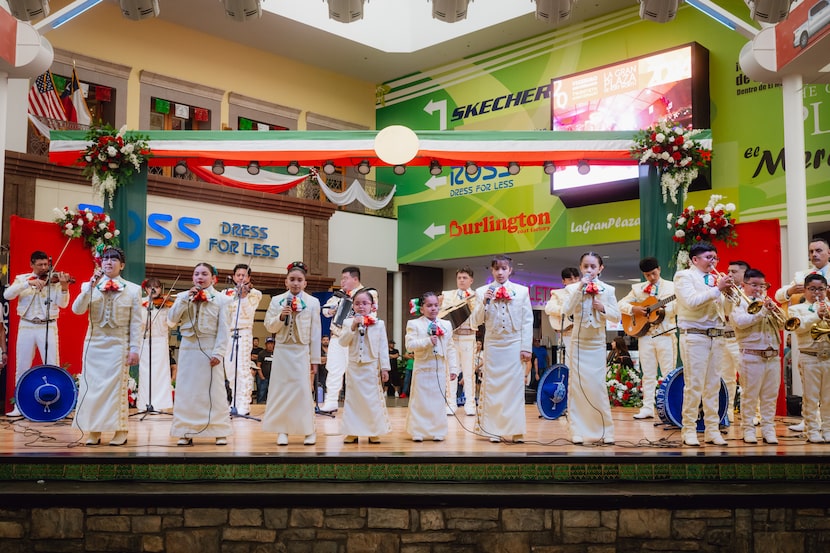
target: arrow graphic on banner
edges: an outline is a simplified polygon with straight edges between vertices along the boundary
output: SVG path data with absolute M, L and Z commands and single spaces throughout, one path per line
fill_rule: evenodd
M 444 176 L 431 176 L 429 180 L 425 182 L 425 186 L 426 186 L 434 191 L 439 187 L 444 186 L 448 184 L 448 177 Z
M 428 104 L 424 108 L 425 112 L 431 115 L 438 111 L 440 112 L 439 130 L 447 130 L 446 118 L 447 108 L 447 104 L 446 100 L 434 101 L 430 100 Z
M 432 223 L 423 233 L 434 240 L 436 235 L 442 235 L 446 233 L 446 229 L 445 225 L 436 225 Z

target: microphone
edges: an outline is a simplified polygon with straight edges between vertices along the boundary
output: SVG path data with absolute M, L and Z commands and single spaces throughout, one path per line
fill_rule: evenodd
M 488 288 L 489 291 L 495 292 L 498 287 L 496 283 L 494 281 Z M 487 298 L 485 302 L 485 306 L 489 305 L 491 300 L 491 299 Z
M 191 291 L 188 300 L 192 302 L 194 297 L 199 294 L 202 290 L 202 286 L 196 285 L 195 288 L 196 288 L 195 292 Z
M 363 321 L 363 317 L 361 316 L 360 320 L 358 322 L 358 327 L 359 333 L 361 336 L 365 336 L 365 326 Z

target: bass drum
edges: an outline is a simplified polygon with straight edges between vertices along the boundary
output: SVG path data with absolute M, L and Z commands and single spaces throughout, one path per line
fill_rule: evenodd
M 683 367 L 678 367 L 668 373 L 657 390 L 655 400 L 655 406 L 659 417 L 663 423 L 682 428 L 682 411 L 685 383 L 683 375 Z M 718 396 L 718 414 L 720 425 L 729 426 L 727 409 L 729 401 L 727 388 L 724 382 L 720 379 L 720 388 Z M 701 406 L 696 425 L 698 432 L 704 432 L 703 412 Z
M 555 364 L 543 374 L 538 383 L 536 401 L 538 410 L 543 418 L 550 419 L 556 419 L 566 412 L 567 408 L 567 398 L 569 371 L 568 367 L 563 364 Z
M 74 408 L 79 394 L 73 377 L 63 368 L 51 365 L 39 365 L 29 369 L 20 377 L 15 392 L 15 402 L 18 409 L 26 419 L 36 422 L 52 422 L 66 417 Z

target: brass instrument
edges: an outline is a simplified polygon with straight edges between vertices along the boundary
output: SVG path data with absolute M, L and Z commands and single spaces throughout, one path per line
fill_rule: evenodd
M 758 314 L 762 309 L 766 308 L 767 312 L 767 317 L 774 326 L 779 329 L 783 329 L 789 331 L 793 331 L 800 326 L 800 320 L 796 317 L 788 318 L 782 309 L 775 303 L 771 301 L 767 303 L 764 299 L 750 301 L 746 311 L 751 314 Z
M 736 306 L 740 305 L 741 300 L 745 300 L 748 304 L 752 304 L 752 300 L 750 300 L 739 286 L 733 282 L 734 283 L 724 290 L 723 293 L 729 301 L 730 301 Z M 730 276 L 724 273 L 716 271 L 712 271 L 712 274 L 718 278 L 719 280 Z
M 830 341 L 830 314 L 826 313 L 824 314 L 817 323 L 813 324 L 810 330 L 811 338 L 815 341 L 817 341 L 823 337 Z M 825 308 L 825 310 L 830 310 L 830 306 L 825 299 L 820 302 Z

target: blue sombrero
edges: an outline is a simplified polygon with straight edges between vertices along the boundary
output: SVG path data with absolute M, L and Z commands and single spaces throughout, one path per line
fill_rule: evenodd
M 569 370 L 567 366 L 563 364 L 556 364 L 546 371 L 540 379 L 537 389 L 537 407 L 543 418 L 550 419 L 555 419 L 561 416 L 567 410 L 567 395 Z
M 15 403 L 17 408 L 24 417 L 35 422 L 49 422 L 56 421 L 67 416 L 75 406 L 78 394 L 74 379 L 67 371 L 59 367 L 51 365 L 40 365 L 31 368 L 24 373 L 18 381 L 15 393 Z

